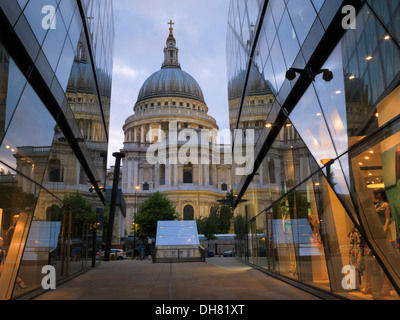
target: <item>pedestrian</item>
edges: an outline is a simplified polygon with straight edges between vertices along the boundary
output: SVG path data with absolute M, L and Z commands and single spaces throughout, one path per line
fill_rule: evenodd
M 145 260 L 146 248 L 144 247 L 142 247 L 141 252 L 141 259 L 144 260 Z
M 138 247 L 138 261 L 139 259 L 142 260 L 142 247 L 140 244 Z

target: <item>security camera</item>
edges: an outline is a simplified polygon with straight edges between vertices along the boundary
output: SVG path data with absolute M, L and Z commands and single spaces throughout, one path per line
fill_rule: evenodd
M 327 81 L 325 82 L 330 82 L 333 78 L 333 74 L 330 70 L 326 69 L 324 70 L 323 71 L 323 80 Z
M 291 69 L 287 70 L 286 75 L 286 79 L 290 81 L 292 81 L 296 78 L 296 74 L 295 69 L 294 71 L 291 67 Z

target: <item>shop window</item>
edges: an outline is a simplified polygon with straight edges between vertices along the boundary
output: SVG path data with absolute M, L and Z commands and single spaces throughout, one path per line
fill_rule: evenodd
M 399 234 L 400 218 L 400 125 L 399 120 L 373 136 L 355 149 L 350 152 L 349 156 L 352 172 L 350 183 L 355 186 L 352 192 L 353 197 L 357 197 L 361 216 L 361 220 L 374 243 L 385 257 L 396 274 L 400 276 Z M 400 87 L 399 87 L 376 107 L 379 114 L 378 121 L 380 127 L 399 115 Z M 386 288 L 381 289 L 386 293 L 390 290 Z

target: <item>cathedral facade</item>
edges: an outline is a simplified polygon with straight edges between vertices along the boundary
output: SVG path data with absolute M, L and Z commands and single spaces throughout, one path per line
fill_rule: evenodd
M 123 159 L 121 174 L 121 184 L 127 206 L 126 225 L 127 233 L 131 233 L 135 214 L 141 203 L 158 191 L 164 194 L 171 200 L 182 220 L 191 220 L 208 216 L 212 207 L 232 189 L 231 164 L 224 156 L 230 153 L 229 147 L 225 149 L 217 143 L 218 127 L 216 120 L 208 114 L 208 108 L 201 89 L 196 80 L 181 68 L 178 58 L 179 49 L 177 48 L 171 22 L 170 32 L 164 50 L 164 61 L 160 70 L 151 75 L 143 84 L 134 107 L 134 114 L 127 119 L 123 127 L 124 133 L 124 146 L 121 151 L 127 156 Z M 110 172 L 108 181 L 112 181 Z

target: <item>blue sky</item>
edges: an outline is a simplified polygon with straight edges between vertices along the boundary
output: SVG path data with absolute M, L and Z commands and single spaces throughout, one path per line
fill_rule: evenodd
M 113 165 L 115 161 L 112 153 L 120 150 L 123 146 L 123 134 L 122 127 L 126 119 L 133 114 L 133 107 L 136 101 L 138 93 L 144 81 L 152 74 L 160 69 L 163 61 L 163 51 L 169 32 L 168 22 L 172 19 L 174 23 L 174 33 L 179 51 L 179 58 L 182 69 L 192 75 L 202 88 L 209 110 L 209 114 L 215 118 L 221 130 L 229 128 L 227 87 L 226 50 L 227 19 L 229 4 L 229 0 L 114 0 L 115 44 L 113 81 L 111 107 L 110 136 L 108 166 Z

